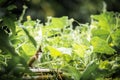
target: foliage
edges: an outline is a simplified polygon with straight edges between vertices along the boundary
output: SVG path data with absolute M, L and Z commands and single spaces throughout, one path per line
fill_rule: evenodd
M 69 76 L 75 80 L 86 80 L 103 79 L 108 77 L 112 78 L 114 73 L 115 75 L 117 71 L 114 70 L 119 69 L 120 64 L 119 63 L 115 64 L 116 62 L 116 57 L 115 55 L 119 56 L 119 51 L 116 49 L 119 49 L 119 25 L 120 21 L 119 17 L 119 13 L 107 12 L 103 13 L 99 14 L 101 15 L 93 15 L 91 16 L 92 20 L 90 25 L 88 24 L 79 24 L 74 30 L 72 26 L 72 23 L 77 21 L 70 19 L 66 20 L 67 25 L 64 25 L 61 30 L 61 26 L 59 27 L 55 22 L 53 26 L 50 26 L 53 22 L 52 21 L 54 18 L 51 19 L 51 22 L 48 22 L 50 21 L 49 18 L 45 26 L 42 27 L 43 38 L 42 41 L 43 48 L 45 52 L 43 55 L 42 63 L 38 64 L 37 66 L 41 67 L 47 65 L 45 66 L 49 66 L 49 68 L 57 68 L 64 71 Z M 52 61 L 52 63 L 45 64 L 46 61 Z M 47 29 L 48 33 L 45 31 L 48 26 L 49 28 Z M 116 65 L 116 69 L 112 66 Z M 57 26 L 58 30 L 57 31 L 55 26 Z M 61 21 L 61 17 L 60 19 L 59 23 Z M 51 56 L 49 57 L 49 59 L 47 55 Z M 68 56 L 63 56 L 65 55 L 70 55 Z M 67 49 L 65 52 L 64 49 Z M 76 75 L 73 75 L 73 73 L 76 74 Z M 77 72 L 79 69 L 79 73 Z M 79 75 L 78 77 L 77 75 L 78 73 Z M 56 30 L 56 31 L 55 33 L 54 30 Z M 46 34 L 46 35 L 44 34 L 45 32 Z M 54 36 L 50 36 L 53 35 L 55 35 Z M 58 49 L 61 48 L 61 50 Z M 47 59 L 45 57 L 46 55 Z M 50 34 L 52 35 L 47 35 Z M 53 34 L 58 34 L 56 35 Z M 66 53 L 68 54 L 63 54 Z M 66 59 L 67 57 L 67 61 Z M 66 69 L 67 67 L 67 71 Z
M 107 12 L 103 13 L 99 14 L 101 15 L 93 15 L 91 16 L 92 20 L 91 24 L 79 24 L 74 30 L 72 26 L 72 23 L 77 21 L 70 19 L 66 20 L 67 26 L 65 25 L 61 30 L 61 25 L 60 27 L 55 24 L 54 22 L 54 26 L 58 26 L 56 27 L 60 29 L 58 30 L 56 30 L 56 28 L 52 26 L 51 25 L 53 17 L 50 24 L 49 20 L 50 22 L 49 18 L 47 23 L 45 26 L 42 27 L 43 35 L 42 41 L 43 49 L 46 52 L 43 54 L 42 63 L 35 65 L 39 67 L 45 66 L 54 69 L 56 68 L 61 70 L 65 72 L 69 76 L 75 80 L 89 80 L 91 77 L 91 80 L 98 79 L 103 79 L 108 77 L 113 78 L 113 75 L 117 73 L 119 75 L 116 70 L 117 69 L 119 69 L 120 64 L 118 63 L 116 64 L 116 54 L 119 58 L 119 50 L 118 52 L 119 46 L 119 25 L 120 21 L 119 17 L 119 13 Z M 50 28 L 48 30 L 47 28 L 48 34 L 46 31 L 46 25 Z M 51 61 L 51 63 L 49 63 L 45 64 L 46 61 Z M 55 32 L 51 32 L 55 30 L 57 31 Z M 76 74 L 76 75 L 73 75 L 73 73 Z M 66 51 L 63 49 L 67 49 Z M 79 73 L 77 72 L 79 69 Z M 79 75 L 78 77 L 77 75 L 78 73 Z M 46 35 L 44 34 L 45 32 L 46 34 Z M 61 50 L 58 49 L 61 48 Z M 117 65 L 116 66 L 116 67 L 113 66 Z M 76 69 L 76 70 L 74 69 L 75 67 Z M 60 20 L 61 22 L 61 17 Z M 56 34 L 58 35 L 53 35 Z M 66 53 L 68 54 L 63 54 Z M 117 75 L 116 78 L 118 77 Z M 67 61 L 66 59 L 67 57 Z M 67 67 L 67 71 L 66 69 Z
M 99 15 L 92 15 L 91 18 L 91 23 L 89 24 L 81 24 L 76 21 L 76 20 L 65 17 L 66 16 L 60 18 L 48 17 L 48 21 L 43 25 L 40 20 L 33 21 L 30 17 L 31 16 L 27 16 L 27 21 L 26 21 L 22 23 L 22 18 L 25 12 L 23 11 L 22 17 L 20 17 L 19 21 L 14 21 L 14 18 L 12 17 L 13 20 L 10 21 L 10 18 L 4 17 L 6 18 L 1 18 L 6 25 L 4 25 L 9 27 L 4 28 L 2 25 L 0 28 L 0 75 L 1 75 L 0 79 L 4 80 L 5 79 L 14 79 L 21 78 L 23 74 L 23 73 L 28 71 L 26 67 L 28 67 L 26 64 L 30 56 L 34 55 L 35 51 L 36 51 L 37 47 L 42 46 L 43 53 L 42 54 L 42 58 L 39 60 L 42 62 L 38 62 L 34 65 L 35 67 L 46 68 L 55 69 L 63 71 L 63 74 L 67 75 L 70 79 L 77 80 L 94 80 L 99 79 L 97 80 L 108 78 L 119 78 L 117 70 L 119 70 L 120 64 L 120 57 L 119 53 L 120 43 L 120 35 L 119 37 L 120 32 L 119 23 L 120 25 L 119 13 L 108 12 L 102 13 Z M 73 22 L 77 22 L 78 24 L 75 28 L 74 30 L 73 27 Z M 10 10 L 16 6 L 11 6 L 11 7 L 7 8 Z M 116 77 L 112 75 L 117 74 Z M 9 28 L 10 32 L 8 30 Z

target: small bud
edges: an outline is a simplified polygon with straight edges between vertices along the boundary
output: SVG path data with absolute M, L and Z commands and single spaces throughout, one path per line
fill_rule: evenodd
M 27 16 L 27 20 L 30 21 L 31 20 L 31 16 Z

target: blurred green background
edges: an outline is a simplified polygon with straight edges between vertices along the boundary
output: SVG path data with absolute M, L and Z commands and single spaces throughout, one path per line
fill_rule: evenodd
M 85 23 L 90 21 L 90 15 L 93 14 L 98 14 L 104 11 L 105 10 L 109 11 L 120 12 L 120 4 L 119 6 L 120 0 L 0 0 L 0 19 L 3 16 L 7 15 L 8 13 L 6 9 L 10 5 L 15 5 L 11 12 L 13 13 L 11 14 L 15 14 L 18 18 L 22 12 L 23 8 L 22 6 L 25 5 L 28 7 L 26 12 L 24 16 L 26 19 L 26 15 L 27 17 L 28 15 L 32 17 L 32 19 L 39 19 L 43 21 L 43 22 L 45 21 L 47 16 L 52 16 L 56 17 L 67 16 L 70 18 L 73 18 L 77 20 L 82 23 Z

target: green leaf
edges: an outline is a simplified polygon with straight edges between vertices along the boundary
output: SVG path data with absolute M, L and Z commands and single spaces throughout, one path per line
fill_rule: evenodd
M 99 15 L 93 15 L 91 16 L 92 18 L 93 19 L 97 21 L 97 22 L 96 26 L 100 28 L 101 29 L 111 32 L 115 27 L 116 23 L 115 13 L 111 12 L 105 12 L 107 13 L 102 13 Z
M 30 26 L 34 27 L 36 22 L 31 20 L 27 20 L 29 21 L 24 22 L 24 26 Z
M 85 70 L 83 72 L 80 78 L 80 80 L 89 80 L 92 76 L 91 75 L 98 67 L 98 66 L 95 61 L 91 61 L 87 66 Z
M 62 54 L 66 54 L 71 56 L 72 52 L 72 49 L 71 48 L 61 47 L 56 49 L 59 50 Z
M 82 45 L 75 44 L 73 45 L 74 51 L 79 57 L 84 58 L 84 55 L 87 49 L 87 46 L 80 44 Z
M 93 47 L 93 51 L 97 53 L 106 54 L 110 54 L 108 55 L 113 54 L 114 54 L 115 50 L 108 45 L 106 41 L 98 37 L 93 37 L 91 41 L 91 43 Z
M 44 27 L 43 29 L 42 27 L 42 32 L 43 36 L 51 37 L 52 36 L 61 34 L 60 33 L 60 29 L 52 29 L 48 27 Z
M 49 46 L 47 47 L 50 52 L 50 54 L 51 56 L 56 58 L 57 57 L 62 55 L 62 53 L 58 50 L 55 48 L 51 46 Z
M 79 71 L 80 70 L 78 70 L 74 67 L 70 65 L 67 65 L 63 67 L 62 70 L 63 71 L 65 72 L 75 80 L 80 80 L 80 75 L 81 75 Z
M 112 32 L 114 33 L 110 35 L 112 35 L 113 43 L 114 45 L 120 48 L 120 29 L 119 29 L 114 32 Z
M 36 48 L 31 44 L 33 43 L 28 43 L 30 42 L 26 43 L 22 46 L 22 49 L 27 56 L 33 56 L 35 54 Z
M 6 32 L 5 34 L 5 31 L 0 29 L 0 48 L 1 50 L 10 52 L 12 55 L 17 55 L 17 54 L 9 39 L 9 36 Z
M 106 30 L 100 29 L 92 29 L 92 36 L 95 37 L 95 36 L 105 40 L 107 39 L 110 33 Z
M 10 17 L 4 17 L 3 22 L 4 20 L 4 25 L 8 27 L 10 30 L 11 28 L 12 33 L 15 34 L 16 29 L 15 25 L 14 21 L 15 23 L 15 19 L 16 20 L 14 15 L 10 15 Z
M 55 34 L 59 34 L 62 28 L 66 27 L 67 25 L 68 27 L 68 17 L 63 17 L 59 18 L 52 18 L 50 23 L 42 28 L 42 34 L 46 36 L 51 36 Z
M 19 52 L 21 57 L 23 57 L 25 61 L 27 62 L 31 56 L 33 56 L 35 52 L 33 52 L 33 50 L 29 49 L 29 52 L 28 49 L 27 50 L 25 49 L 26 47 L 24 47 L 23 46 L 19 48 Z M 30 53 L 32 53 L 31 55 Z M 33 46 L 33 45 L 32 45 Z M 30 47 L 30 46 L 29 47 Z M 34 50 L 35 51 L 35 50 Z M 27 51 L 28 51 L 28 52 Z M 31 52 L 30 51 L 31 51 Z
M 0 55 L 0 72 L 1 70 L 2 65 L 3 66 L 7 66 L 6 62 L 5 61 L 6 56 L 5 56 L 1 54 Z
M 68 25 L 68 17 L 63 17 L 59 18 L 52 18 L 51 22 L 49 26 L 51 28 L 63 28 Z
M 18 7 L 15 5 L 10 5 L 6 8 L 9 10 L 12 10 Z
M 22 28 L 28 37 L 30 41 L 31 41 L 35 48 L 36 46 L 37 48 L 37 44 L 35 40 L 30 34 L 26 28 Z
M 63 54 L 62 57 L 64 60 L 64 61 L 69 62 L 73 59 L 72 56 L 71 56 L 67 54 Z
M 99 66 L 100 69 L 108 69 L 112 66 L 110 66 L 110 62 L 107 60 L 103 61 L 100 61 Z

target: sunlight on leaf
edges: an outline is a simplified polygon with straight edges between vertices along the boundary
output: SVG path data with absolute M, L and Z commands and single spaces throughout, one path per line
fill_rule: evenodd
M 74 51 L 79 57 L 84 58 L 84 55 L 86 51 L 87 47 L 87 46 L 80 44 L 82 45 L 75 44 L 73 45 Z
M 50 52 L 50 55 L 53 57 L 57 57 L 62 55 L 62 53 L 58 50 L 55 48 L 51 46 L 49 46 L 47 47 Z
M 106 12 L 104 13 L 103 13 L 99 15 L 96 15 L 90 16 L 94 19 L 92 20 L 96 20 L 98 23 L 95 25 L 98 26 L 102 29 L 110 32 L 115 28 L 116 20 L 114 16 L 114 13 L 112 12 Z
M 112 35 L 113 42 L 116 46 L 120 48 L 120 29 L 119 29 L 115 31 Z
M 56 49 L 58 49 L 58 50 L 64 54 L 71 55 L 72 53 L 72 49 L 70 48 L 61 47 Z
M 113 54 L 114 54 L 115 50 L 108 45 L 106 41 L 98 37 L 93 37 L 91 41 L 91 45 L 92 44 L 94 48 L 93 49 L 94 52 L 105 54 L 110 54 L 108 55 Z
M 36 51 L 35 47 L 30 43 L 29 42 L 25 43 L 22 47 L 22 48 L 27 56 L 31 56 L 35 54 L 35 49 Z
M 102 39 L 106 40 L 110 33 L 106 30 L 100 29 L 92 29 L 92 34 L 94 35 L 91 35 L 95 37 L 96 36 L 101 38 Z
M 111 66 L 110 65 L 110 64 L 108 60 L 104 60 L 106 61 L 100 61 L 99 68 L 102 69 L 106 69 Z
M 26 28 L 22 28 L 28 37 L 30 41 L 31 41 L 35 48 L 36 46 L 37 48 L 37 44 L 34 38 L 30 35 L 28 30 Z
M 68 25 L 67 21 L 68 23 L 68 17 L 62 17 L 60 18 L 52 18 L 51 22 L 49 26 L 51 28 L 63 28 Z

